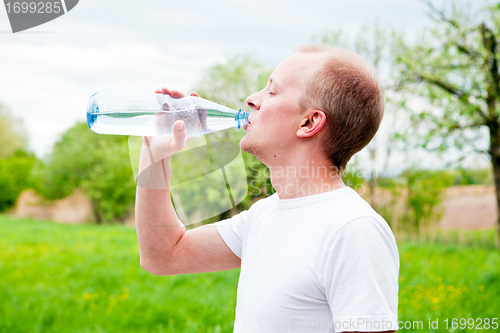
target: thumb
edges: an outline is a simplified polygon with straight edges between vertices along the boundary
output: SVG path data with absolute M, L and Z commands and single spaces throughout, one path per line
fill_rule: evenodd
M 186 141 L 186 131 L 184 122 L 180 120 L 179 120 L 174 123 L 173 130 L 173 138 L 169 143 L 169 148 L 175 151 L 178 151 L 183 149 Z

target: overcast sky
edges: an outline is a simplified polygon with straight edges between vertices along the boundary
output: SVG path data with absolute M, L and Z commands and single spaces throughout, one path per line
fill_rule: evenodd
M 297 45 L 311 42 L 312 36 L 331 30 L 354 31 L 378 18 L 382 22 L 403 31 L 411 38 L 429 22 L 424 5 L 416 0 L 270 0 L 154 1 L 82 0 L 75 8 L 60 18 L 24 32 L 12 34 L 5 9 L 0 8 L 0 103 L 7 105 L 16 116 L 23 118 L 30 137 L 30 147 L 39 157 L 47 153 L 61 134 L 78 120 L 85 120 L 85 109 L 88 97 L 98 90 L 118 90 L 152 92 L 160 86 L 174 87 L 187 92 L 199 79 L 204 70 L 211 65 L 238 54 L 251 54 L 264 63 L 274 67 L 285 59 Z

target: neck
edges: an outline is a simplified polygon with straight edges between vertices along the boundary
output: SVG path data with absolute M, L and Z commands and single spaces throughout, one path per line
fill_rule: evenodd
M 345 186 L 338 172 L 339 170 L 325 159 L 299 158 L 295 160 L 289 159 L 282 165 L 268 166 L 271 174 L 271 182 L 280 199 L 289 199 L 308 196 L 328 192 L 345 187 Z

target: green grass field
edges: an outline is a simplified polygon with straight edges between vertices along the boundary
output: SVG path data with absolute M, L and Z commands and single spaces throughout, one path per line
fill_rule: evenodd
M 159 277 L 147 273 L 139 266 L 139 253 L 135 230 L 121 226 L 71 225 L 10 218 L 0 215 L 0 332 L 12 333 L 17 332 L 232 332 L 239 270 L 214 273 Z M 500 318 L 500 253 L 499 249 L 418 243 L 404 243 L 399 245 L 401 259 L 399 321 L 422 321 L 424 328 L 401 330 L 407 332 L 484 332 L 484 329 L 451 329 L 452 319 Z M 439 330 L 428 329 L 428 320 L 439 320 Z M 449 318 L 449 329 L 446 328 L 445 318 Z

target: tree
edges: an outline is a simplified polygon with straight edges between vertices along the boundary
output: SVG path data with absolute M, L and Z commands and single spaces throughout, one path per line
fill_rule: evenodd
M 215 102 L 220 103 L 234 109 L 246 108 L 246 98 L 250 95 L 264 88 L 272 71 L 271 69 L 265 66 L 249 55 L 240 55 L 229 59 L 226 62 L 213 65 L 204 73 L 200 81 L 195 85 L 195 89 L 202 97 Z
M 411 169 L 403 172 L 403 176 L 405 177 L 408 191 L 408 197 L 406 201 L 408 212 L 407 216 L 405 216 L 407 220 L 405 224 L 410 232 L 415 231 L 418 237 L 422 227 L 429 227 L 430 223 L 435 217 L 439 217 L 440 213 L 435 211 L 436 207 L 441 203 L 444 197 L 444 189 L 448 187 L 452 184 L 453 180 L 450 172 L 439 170 L 425 170 Z
M 260 63 L 255 59 L 248 55 L 240 55 L 229 59 L 224 63 L 217 64 L 209 68 L 194 88 L 202 97 L 237 110 L 241 108 L 245 111 L 249 111 L 245 101 L 248 96 L 264 88 L 272 71 L 272 69 Z M 247 209 L 255 199 L 271 195 L 274 191 L 269 180 L 267 167 L 258 160 L 251 154 L 244 153 L 243 157 L 246 169 L 249 195 L 240 206 L 240 209 Z M 246 132 L 232 129 L 226 131 L 213 133 L 206 136 L 209 141 L 215 141 L 213 140 L 232 142 L 239 145 L 239 142 Z
M 0 159 L 0 213 L 14 207 L 21 193 L 30 186 L 30 176 L 32 167 L 35 161 L 34 155 L 23 150 L 19 149 L 10 156 L 8 158 Z
M 430 1 L 424 1 L 434 22 L 434 27 L 430 30 L 425 30 L 413 45 L 408 45 L 401 41 L 397 60 L 401 74 L 401 84 L 408 90 L 424 98 L 430 105 L 423 110 L 415 110 L 413 114 L 415 137 L 421 138 L 420 143 L 425 149 L 441 152 L 456 148 L 462 151 L 464 157 L 476 153 L 490 156 L 496 190 L 497 206 L 500 212 L 500 75 L 499 67 L 500 4 L 483 8 L 475 14 L 466 2 L 452 1 L 447 9 L 439 10 Z M 500 217 L 498 223 L 500 236 Z
M 35 159 L 34 155 L 26 152 L 27 140 L 27 136 L 21 120 L 12 116 L 9 110 L 0 104 L 0 212 L 5 211 L 15 206 L 18 198 L 22 191 L 29 186 L 29 176 Z
M 384 26 L 377 20 L 373 23 L 365 25 L 352 36 L 339 29 L 323 33 L 313 38 L 313 41 L 350 50 L 360 55 L 368 61 L 376 71 L 384 89 L 385 100 L 384 117 L 380 129 L 366 148 L 370 166 L 363 173 L 368 180 L 370 203 L 376 210 L 375 191 L 381 176 L 385 176 L 391 156 L 401 142 L 403 135 L 402 131 L 406 127 L 401 125 L 405 120 L 400 111 L 406 107 L 404 97 L 401 93 L 401 89 L 397 83 L 396 64 L 394 60 L 394 54 L 398 49 L 397 47 L 401 37 L 396 31 Z M 353 160 L 350 164 L 348 169 L 357 167 Z M 346 172 L 347 176 L 351 173 Z
M 126 214 L 133 205 L 135 196 L 135 184 L 131 169 L 127 141 L 127 137 L 123 136 L 100 135 L 91 131 L 85 123 L 80 122 L 66 131 L 58 142 L 54 145 L 52 153 L 35 165 L 33 173 L 34 177 L 33 185 L 36 191 L 48 200 L 62 199 L 72 194 L 75 189 L 80 188 L 89 198 L 93 207 L 95 219 L 97 223 L 111 222 L 115 220 L 122 221 Z
M 21 149 L 26 149 L 27 143 L 27 136 L 21 120 L 12 116 L 8 109 L 0 104 L 0 158 L 6 158 L 12 155 L 16 150 Z

